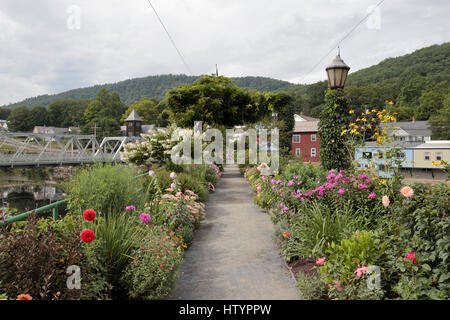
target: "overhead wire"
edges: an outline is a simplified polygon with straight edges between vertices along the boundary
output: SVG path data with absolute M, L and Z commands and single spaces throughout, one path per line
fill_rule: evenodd
M 339 47 L 341 43 L 351 35 L 365 20 L 372 15 L 375 11 L 385 0 L 382 0 L 365 16 L 346 34 L 318 61 L 308 72 L 305 76 L 303 76 L 299 82 L 300 83 L 308 76 L 310 75 L 312 71 L 314 71 L 317 66 L 320 65 L 327 56 L 338 47 Z
M 174 40 L 170 34 L 168 30 L 160 17 L 156 9 L 153 5 L 150 0 L 147 0 L 149 4 L 153 10 L 156 16 L 164 30 L 170 41 L 178 54 L 184 65 L 188 71 L 191 76 L 192 74 L 191 70 L 190 68 L 186 61 L 181 52 L 178 48 Z

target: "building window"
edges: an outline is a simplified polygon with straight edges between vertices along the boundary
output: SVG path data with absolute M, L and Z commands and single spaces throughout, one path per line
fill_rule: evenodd
M 316 148 L 311 148 L 311 157 L 315 158 L 316 156 Z
M 301 155 L 300 150 L 300 148 L 296 148 L 295 151 L 296 156 L 300 156 Z
M 426 160 L 430 160 L 430 152 L 425 152 L 424 155 L 424 159 Z
M 316 141 L 317 139 L 316 134 L 311 134 L 311 141 Z
M 363 152 L 362 154 L 364 159 L 372 159 L 372 152 Z
M 442 159 L 442 153 L 441 152 L 437 152 L 436 155 L 436 159 L 437 161 L 441 161 Z
M 405 157 L 405 153 L 401 151 L 398 151 L 396 154 L 397 159 L 404 159 Z
M 293 137 L 293 142 L 296 143 L 300 143 L 300 135 L 296 134 L 294 134 Z

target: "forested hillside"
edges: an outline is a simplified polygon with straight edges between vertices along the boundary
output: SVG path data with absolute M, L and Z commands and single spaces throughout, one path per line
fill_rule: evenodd
M 200 76 L 174 75 L 158 75 L 131 79 L 109 84 L 97 85 L 90 87 L 76 89 L 53 95 L 43 95 L 26 99 L 22 101 L 4 106 L 11 109 L 24 105 L 29 107 L 40 106 L 47 106 L 52 102 L 58 100 L 71 99 L 75 100 L 84 99 L 90 100 L 95 99 L 97 93 L 101 88 L 105 88 L 112 92 L 117 91 L 121 97 L 122 101 L 128 105 L 143 98 L 150 98 L 163 99 L 168 91 L 180 85 L 193 83 Z M 289 82 L 268 78 L 260 77 L 250 77 L 233 78 L 234 83 L 238 86 L 244 89 L 251 89 L 263 91 L 274 91 L 291 86 Z

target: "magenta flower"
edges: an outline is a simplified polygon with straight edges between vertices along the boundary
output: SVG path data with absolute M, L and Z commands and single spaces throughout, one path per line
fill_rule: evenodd
M 363 184 L 358 184 L 357 188 L 358 186 L 358 189 L 362 190 L 360 189 L 366 189 L 369 187 L 367 185 Z
M 143 224 L 145 224 L 149 222 L 151 218 L 150 214 L 145 213 L 141 213 L 139 217 L 139 218 Z
M 368 267 L 366 266 L 362 266 L 364 267 L 357 268 L 354 272 L 357 277 L 360 277 L 368 271 Z
M 370 193 L 368 197 L 371 199 L 375 199 L 376 198 L 376 194 L 373 192 L 371 193 Z
M 338 190 L 338 194 L 342 195 L 343 194 L 347 191 L 345 190 L 347 189 L 341 188 Z
M 136 207 L 132 205 L 130 205 L 125 208 L 127 211 L 132 210 L 136 210 Z
M 318 265 L 323 265 L 326 259 L 327 258 L 323 257 L 317 260 L 316 261 L 315 263 Z

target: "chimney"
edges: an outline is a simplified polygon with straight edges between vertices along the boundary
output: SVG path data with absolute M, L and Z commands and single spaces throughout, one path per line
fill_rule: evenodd
M 413 115 L 412 119 L 412 123 L 416 122 L 415 121 L 415 117 Z

